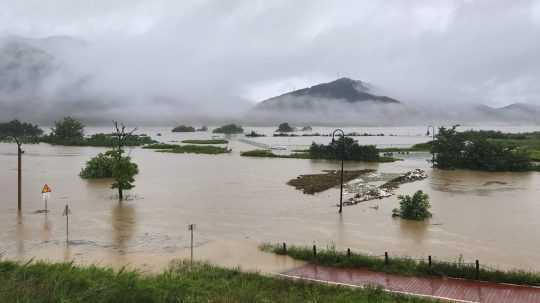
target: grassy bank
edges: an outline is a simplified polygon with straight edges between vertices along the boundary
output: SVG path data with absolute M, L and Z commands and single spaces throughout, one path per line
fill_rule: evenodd
M 289 181 L 287 184 L 295 187 L 296 189 L 301 190 L 306 194 L 313 194 L 321 192 L 327 190 L 340 184 L 341 178 L 340 180 L 341 174 L 337 171 L 326 171 L 325 173 L 319 174 L 301 175 L 298 177 Z M 374 170 L 370 169 L 366 169 L 362 170 L 352 170 L 348 171 L 344 170 L 343 178 L 345 183 L 349 181 L 357 178 L 362 175 L 374 172 Z
M 274 154 L 271 150 L 257 149 L 258 150 L 253 150 L 241 152 L 241 156 L 252 157 L 276 158 L 303 159 L 322 159 L 320 158 L 314 157 L 310 155 L 309 150 L 307 152 L 302 150 L 297 150 L 290 154 Z M 390 157 L 379 157 L 378 161 L 369 161 L 372 162 L 380 162 L 382 163 L 387 162 L 393 162 L 397 160 L 397 159 Z
M 164 149 L 172 149 L 180 146 L 181 145 L 173 144 L 160 143 L 156 143 L 154 144 L 146 145 L 141 148 L 146 149 L 159 149 L 157 150 Z
M 427 300 L 388 294 L 377 288 L 353 289 L 273 278 L 254 273 L 245 273 L 238 270 L 225 269 L 205 264 L 197 264 L 190 270 L 188 264 L 176 263 L 162 273 L 154 275 L 144 275 L 140 273 L 126 270 L 116 271 L 107 268 L 93 267 L 77 267 L 70 264 L 52 264 L 42 263 L 20 264 L 12 262 L 0 262 L 0 292 L 2 296 L 2 302 L 23 302 L 27 303 L 48 302 L 143 302 L 147 303 L 160 302 L 363 302 L 433 302 Z
M 199 145 L 180 145 L 182 146 L 178 146 L 171 149 L 159 150 L 159 152 L 178 153 L 184 153 L 205 154 L 221 154 L 228 153 L 232 150 L 224 147 Z
M 159 152 L 178 153 L 184 153 L 205 154 L 219 154 L 228 153 L 232 151 L 225 147 L 221 147 L 209 145 L 183 145 L 171 144 L 159 143 L 157 144 L 153 144 L 142 147 L 148 149 L 154 149 Z
M 318 251 L 315 257 L 311 247 L 292 246 L 288 247 L 286 253 L 280 245 L 265 244 L 261 246 L 262 250 L 279 254 L 285 254 L 295 259 L 301 260 L 320 265 L 348 268 L 361 267 L 376 271 L 407 275 L 422 276 L 440 276 L 469 279 L 476 279 L 476 267 L 474 263 L 464 263 L 461 259 L 454 262 L 448 262 L 432 260 L 431 267 L 427 260 L 417 260 L 406 257 L 390 257 L 387 265 L 384 258 L 351 252 L 350 256 L 344 251 L 337 251 L 332 248 Z M 479 276 L 479 280 L 495 282 L 527 285 L 540 286 L 540 273 L 517 270 L 504 271 L 491 268 L 480 267 Z
M 211 139 L 207 140 L 183 140 L 182 143 L 191 144 L 225 144 L 230 143 L 226 140 L 222 139 Z
M 429 152 L 431 149 L 431 142 L 425 142 L 427 143 L 422 143 L 416 144 L 408 148 L 400 148 L 396 147 L 384 148 L 379 148 L 378 151 L 381 152 L 423 152 L 421 151 Z
M 278 158 L 283 158 L 304 159 L 310 159 L 310 157 L 309 153 L 301 152 L 295 152 L 291 154 L 281 155 L 283 154 L 275 154 L 270 150 L 256 149 L 258 150 L 253 150 L 241 152 L 241 156 L 252 157 Z

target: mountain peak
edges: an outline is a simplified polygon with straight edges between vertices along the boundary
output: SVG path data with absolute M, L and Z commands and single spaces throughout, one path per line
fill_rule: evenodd
M 394 103 L 400 103 L 399 101 L 385 96 L 381 96 L 370 93 L 370 85 L 364 82 L 344 77 L 342 77 L 330 82 L 318 84 L 313 86 L 293 91 L 262 101 L 257 107 L 262 108 L 271 109 L 277 105 L 281 108 L 289 102 L 288 99 L 293 98 L 297 98 L 319 100 L 327 100 L 344 101 L 348 103 L 353 103 L 370 101 L 376 103 L 381 103 L 385 104 Z

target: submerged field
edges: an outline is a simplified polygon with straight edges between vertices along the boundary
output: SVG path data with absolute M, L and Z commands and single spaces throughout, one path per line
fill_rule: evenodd
M 246 273 L 236 269 L 226 269 L 206 264 L 197 263 L 191 268 L 188 263 L 176 262 L 167 270 L 159 274 L 150 275 L 128 270 L 115 271 L 108 268 L 94 267 L 77 267 L 70 263 L 55 264 L 41 263 L 30 263 L 22 264 L 3 261 L 0 265 L 0 292 L 3 302 L 23 302 L 27 303 L 50 302 L 148 302 L 291 302 L 358 302 L 433 302 L 427 300 L 388 294 L 377 288 L 355 289 L 300 282 L 269 277 L 254 273 Z
M 313 195 L 307 195 L 286 183 L 300 175 L 309 175 L 340 169 L 339 161 L 303 159 L 278 159 L 240 156 L 241 152 L 256 149 L 256 145 L 240 142 L 239 136 L 226 137 L 232 152 L 221 155 L 212 155 L 159 153 L 149 149 L 131 148 L 125 151 L 139 167 L 140 172 L 135 178 L 135 188 L 127 193 L 127 200 L 119 204 L 108 180 L 83 180 L 78 175 L 87 160 L 108 149 L 92 147 L 70 147 L 39 144 L 24 146 L 22 214 L 17 215 L 17 157 L 15 145 L 0 143 L 0 177 L 2 193 L 0 201 L 0 251 L 7 259 L 26 260 L 33 258 L 89 264 L 96 262 L 117 267 L 127 264 L 139 267 L 160 270 L 173 258 L 189 257 L 190 236 L 186 226 L 192 223 L 197 225 L 194 235 L 196 258 L 227 266 L 239 265 L 268 272 L 280 272 L 295 264 L 281 256 L 269 255 L 258 251 L 257 244 L 265 242 L 283 242 L 323 247 L 333 245 L 340 250 L 348 248 L 368 254 L 382 255 L 386 250 L 392 255 L 420 258 L 430 255 L 439 260 L 456 260 L 461 254 L 465 260 L 479 259 L 482 264 L 491 264 L 502 269 L 516 268 L 540 270 L 537 260 L 540 250 L 537 240 L 540 235 L 538 188 L 540 172 L 502 173 L 432 169 L 428 152 L 416 152 L 400 156 L 404 160 L 390 163 L 345 161 L 345 170 L 375 170 L 378 179 L 372 180 L 366 176 L 358 177 L 378 188 L 389 178 L 419 168 L 427 172 L 428 178 L 412 183 L 402 184 L 391 197 L 364 202 L 344 208 L 342 215 L 338 215 L 339 185 Z M 397 195 L 413 193 L 420 189 L 430 196 L 433 217 L 425 222 L 411 222 L 392 218 L 392 209 L 398 207 Z M 405 148 L 429 140 L 423 128 L 400 127 L 366 131 L 392 133 L 397 136 L 358 137 L 359 143 L 376 145 L 381 148 Z M 314 140 L 317 144 L 329 143 L 330 137 L 271 137 L 274 128 L 252 128 L 268 137 L 250 139 L 266 145 L 287 145 L 289 151 L 307 149 Z M 140 129 L 153 137 L 159 132 L 161 142 L 173 145 L 185 140 L 205 140 L 213 137 L 209 132 L 171 133 L 170 128 Z M 65 246 L 66 218 L 61 214 L 68 203 L 71 210 L 69 232 L 74 245 Z M 47 214 L 37 212 L 45 207 L 40 191 L 46 182 L 52 189 Z M 344 187 L 344 202 L 352 197 L 355 183 Z

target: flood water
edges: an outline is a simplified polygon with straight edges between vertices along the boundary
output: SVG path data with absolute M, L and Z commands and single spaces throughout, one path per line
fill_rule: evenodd
M 372 168 L 382 172 L 401 173 L 417 168 L 425 169 L 430 177 L 424 180 L 403 185 L 397 190 L 397 194 L 411 194 L 420 189 L 428 193 L 431 199 L 433 218 L 425 222 L 414 222 L 391 218 L 392 209 L 398 207 L 397 196 L 346 207 L 340 217 L 335 206 L 339 199 L 339 189 L 333 189 L 314 195 L 306 195 L 285 183 L 301 174 L 318 173 L 324 170 L 338 168 L 337 162 L 316 160 L 247 158 L 239 156 L 241 151 L 256 148 L 248 143 L 239 141 L 242 135 L 229 139 L 233 153 L 220 155 L 170 154 L 135 148 L 128 151 L 141 170 L 129 200 L 118 204 L 109 180 L 91 181 L 81 179 L 78 174 L 87 161 L 105 148 L 52 146 L 45 144 L 24 146 L 23 167 L 23 213 L 17 216 L 16 147 L 11 144 L 0 144 L 0 252 L 5 258 L 22 259 L 74 260 L 81 263 L 94 263 L 117 266 L 129 265 L 150 270 L 163 268 L 172 259 L 189 257 L 190 236 L 186 226 L 194 222 L 195 258 L 227 266 L 238 266 L 265 271 L 282 271 L 300 264 L 290 259 L 260 252 L 256 246 L 264 242 L 286 242 L 290 244 L 329 246 L 380 255 L 387 251 L 391 254 L 456 260 L 461 256 L 466 262 L 475 260 L 501 268 L 516 268 L 540 270 L 540 246 L 537 241 L 540 237 L 539 173 L 490 173 L 459 170 L 453 171 L 432 170 L 426 160 L 431 156 L 427 153 L 411 154 L 403 161 L 382 164 L 346 162 L 346 169 Z M 405 146 L 427 141 L 425 126 L 401 128 L 346 128 L 344 130 L 387 134 L 382 137 L 356 137 L 361 144 L 376 144 L 380 146 Z M 308 146 L 312 141 L 329 143 L 330 137 L 265 137 L 252 140 L 269 145 Z M 169 128 L 149 128 L 140 130 L 164 142 L 193 138 L 210 139 L 211 133 L 172 134 Z M 46 182 L 54 190 L 48 204 L 50 213 L 34 213 L 43 207 L 41 189 Z M 66 245 L 66 221 L 61 212 L 67 203 L 72 210 L 70 221 L 70 244 Z M 530 128 L 516 127 L 502 130 L 515 132 L 534 130 Z M 246 128 L 269 134 L 274 128 Z M 313 132 L 328 132 L 332 129 L 314 128 Z M 88 129 L 87 133 L 110 130 L 106 129 Z

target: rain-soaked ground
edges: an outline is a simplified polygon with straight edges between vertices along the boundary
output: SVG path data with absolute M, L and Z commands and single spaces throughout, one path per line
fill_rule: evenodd
M 283 242 L 318 246 L 334 245 L 341 250 L 347 248 L 377 255 L 384 253 L 421 257 L 431 255 L 437 258 L 474 260 L 504 268 L 514 267 L 539 270 L 540 203 L 538 198 L 540 173 L 497 173 L 431 170 L 425 153 L 407 155 L 405 160 L 393 163 L 346 163 L 346 169 L 375 169 L 380 176 L 393 176 L 418 168 L 425 169 L 428 179 L 400 185 L 393 196 L 345 207 L 342 216 L 337 215 L 338 189 L 332 189 L 315 195 L 307 195 L 287 185 L 287 181 L 300 175 L 338 168 L 336 162 L 316 160 L 246 158 L 239 155 L 240 151 L 256 148 L 233 137 L 229 146 L 234 150 L 231 154 L 213 155 L 169 154 L 134 148 L 129 151 L 140 169 L 135 188 L 130 194 L 130 200 L 118 204 L 107 180 L 91 181 L 80 179 L 78 175 L 86 160 L 105 149 L 86 147 L 66 147 L 45 145 L 26 145 L 23 161 L 23 213 L 18 217 L 16 209 L 16 148 L 9 144 L 0 144 L 0 251 L 6 258 L 25 259 L 73 260 L 83 263 L 96 263 L 117 266 L 129 265 L 150 270 L 163 268 L 171 259 L 190 257 L 188 224 L 195 223 L 195 258 L 224 265 L 269 271 L 282 271 L 300 264 L 288 258 L 260 252 L 256 246 L 263 242 Z M 397 195 L 414 193 L 419 188 L 431 196 L 433 218 L 425 222 L 414 222 L 392 218 L 392 209 L 398 206 Z M 383 137 L 357 137 L 361 144 L 378 144 L 382 146 L 406 146 L 427 140 L 424 128 L 373 128 L 345 130 L 388 134 Z M 329 142 L 329 137 L 310 137 L 282 138 L 267 137 L 253 139 L 263 144 L 304 147 L 312 141 Z M 188 138 L 211 138 L 211 133 L 173 134 L 167 129 L 142 129 L 160 141 L 182 140 Z M 54 190 L 48 203 L 50 213 L 34 213 L 43 207 L 40 189 L 46 182 Z M 72 210 L 70 218 L 70 244 L 66 245 L 64 207 L 67 202 Z M 272 133 L 270 128 L 257 128 L 258 132 Z M 385 182 L 383 178 L 372 182 L 377 186 Z M 523 131 L 531 128 L 514 128 L 510 131 Z M 155 137 L 158 132 L 164 133 L 162 137 Z

